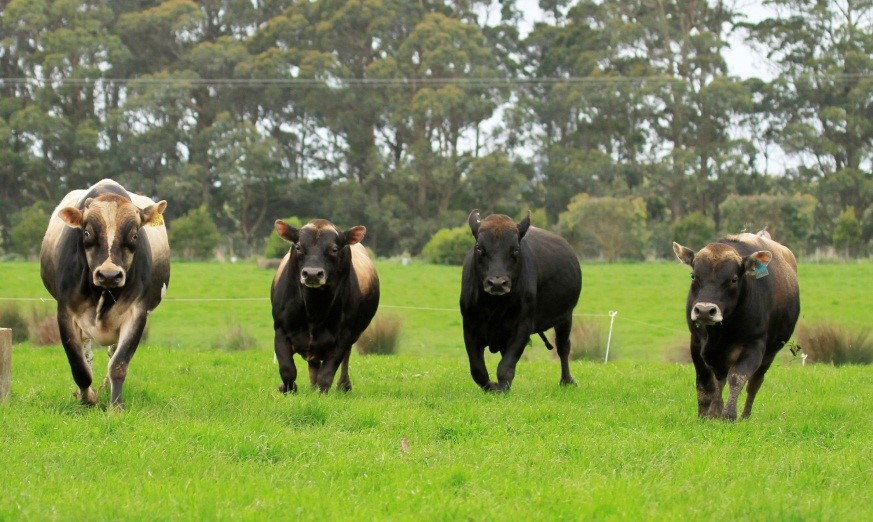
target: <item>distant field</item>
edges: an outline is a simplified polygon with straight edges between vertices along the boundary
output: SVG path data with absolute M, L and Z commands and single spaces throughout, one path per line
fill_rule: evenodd
M 106 410 L 107 391 L 96 408 L 82 408 L 71 395 L 74 385 L 61 348 L 34 349 L 25 344 L 14 347 L 12 395 L 0 408 L 0 467 L 3 471 L 0 520 L 151 519 L 438 520 L 732 519 L 865 521 L 873 519 L 870 478 L 873 473 L 873 368 L 803 365 L 789 357 L 769 373 L 750 420 L 733 424 L 697 420 L 692 368 L 660 362 L 666 346 L 685 340 L 682 305 L 689 271 L 678 264 L 585 265 L 581 320 L 609 321 L 600 315 L 616 309 L 616 363 L 573 362 L 578 388 L 558 387 L 559 365 L 536 342 L 519 366 L 513 390 L 503 397 L 483 393 L 471 382 L 462 344 L 457 303 L 459 268 L 380 263 L 384 311 L 403 316 L 405 324 L 400 356 L 351 357 L 352 393 L 322 396 L 307 389 L 295 396 L 279 395 L 277 370 L 272 361 L 268 293 L 272 273 L 247 264 L 175 264 L 168 300 L 154 314 L 149 337 L 132 362 L 125 389 L 125 411 Z M 861 327 L 870 325 L 872 264 L 801 266 L 804 320 L 833 320 Z M 0 264 L 0 298 L 45 297 L 35 263 Z M 232 352 L 213 348 L 236 323 L 259 340 L 256 349 Z M 94 360 L 97 383 L 106 373 L 106 355 L 98 350 Z M 25 306 L 53 306 L 26 300 Z
M 152 315 L 147 344 L 159 346 L 202 349 L 217 345 L 228 333 L 230 326 L 241 325 L 245 332 L 257 339 L 259 348 L 271 350 L 272 328 L 268 295 L 274 271 L 259 269 L 252 263 L 227 264 L 209 263 L 174 263 L 168 298 Z M 690 270 L 678 263 L 661 262 L 642 264 L 583 264 L 583 291 L 577 311 L 577 320 L 595 322 L 608 330 L 610 309 L 616 311 L 612 354 L 617 358 L 664 360 L 666 350 L 686 344 L 687 336 L 683 315 Z M 461 268 L 413 263 L 407 266 L 391 262 L 376 262 L 382 286 L 381 312 L 399 315 L 404 322 L 400 352 L 418 356 L 464 357 L 461 321 L 458 305 Z M 869 327 L 873 321 L 873 262 L 849 264 L 800 264 L 802 310 L 801 321 L 830 321 L 854 327 Z M 34 263 L 0 263 L 0 298 L 49 297 L 39 279 L 38 265 Z M 535 335 L 525 355 L 530 358 L 551 357 Z M 24 306 L 54 306 L 49 303 Z

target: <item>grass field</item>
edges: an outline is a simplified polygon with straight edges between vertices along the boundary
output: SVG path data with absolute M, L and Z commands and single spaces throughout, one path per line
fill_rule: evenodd
M 278 374 L 271 357 L 268 288 L 272 273 L 248 265 L 175 264 L 168 300 L 154 313 L 148 339 L 134 358 L 125 389 L 125 411 L 106 410 L 106 391 L 98 408 L 84 409 L 73 399 L 70 371 L 61 348 L 14 347 L 12 396 L 0 408 L 0 467 L 3 471 L 0 519 L 219 519 L 488 520 L 740 518 L 758 520 L 870 520 L 873 516 L 870 476 L 873 471 L 873 369 L 802 364 L 788 357 L 770 372 L 750 420 L 733 424 L 697 421 L 692 368 L 661 362 L 665 348 L 685 340 L 682 306 L 689 272 L 678 264 L 583 265 L 584 289 L 578 312 L 582 320 L 608 321 L 603 314 L 616 309 L 617 363 L 573 362 L 578 388 L 559 388 L 559 365 L 536 342 L 519 366 L 512 392 L 503 397 L 483 394 L 468 375 L 457 310 L 458 268 L 379 263 L 383 311 L 401 315 L 405 323 L 399 356 L 351 358 L 352 393 L 321 395 L 306 390 L 293 397 L 277 394 Z M 801 265 L 803 321 L 830 320 L 857 327 L 870 327 L 873 264 Z M 45 297 L 35 263 L 0 264 L 0 298 Z M 259 340 L 257 348 L 238 352 L 213 349 L 227 333 L 229 324 L 240 324 Z M 105 374 L 106 356 L 98 352 L 94 360 L 98 380 Z M 487 359 L 493 373 L 497 358 Z

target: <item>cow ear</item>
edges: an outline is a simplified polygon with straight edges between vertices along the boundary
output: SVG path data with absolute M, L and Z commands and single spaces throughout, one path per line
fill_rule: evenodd
M 295 228 L 281 220 L 275 220 L 275 229 L 279 236 L 283 239 L 290 242 L 295 243 L 299 242 L 299 230 Z
M 59 211 L 58 216 L 61 220 L 65 222 L 67 226 L 74 228 L 82 228 L 83 224 L 83 213 L 75 207 L 65 207 Z
M 531 224 L 531 214 L 529 210 L 527 214 L 517 225 L 519 236 L 519 240 L 521 240 L 527 232 Z
M 678 259 L 683 263 L 691 266 L 695 256 L 695 252 L 694 251 L 675 242 L 673 242 L 673 250 Z
M 163 213 L 167 206 L 166 200 L 162 200 L 157 203 L 140 210 L 142 222 L 143 225 L 160 226 L 164 224 Z
M 349 245 L 353 245 L 359 243 L 364 237 L 366 233 L 366 227 L 362 226 L 356 226 L 351 228 L 344 233 L 345 244 Z
M 744 258 L 743 265 L 745 272 L 750 273 L 758 273 L 762 272 L 762 269 L 768 265 L 772 259 L 772 253 L 769 251 L 757 251 Z
M 478 238 L 478 234 L 480 223 L 480 215 L 478 209 L 474 209 L 470 214 L 468 218 L 468 223 L 470 227 L 472 234 L 474 238 Z

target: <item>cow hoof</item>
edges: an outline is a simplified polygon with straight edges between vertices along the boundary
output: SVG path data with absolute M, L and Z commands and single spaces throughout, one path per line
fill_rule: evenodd
M 296 383 L 292 383 L 290 384 L 290 389 L 288 389 L 289 387 L 285 385 L 287 383 L 283 383 L 278 386 L 278 391 L 281 393 L 286 394 L 290 392 L 291 393 L 297 393 L 297 387 Z
M 567 380 L 563 379 L 559 382 L 561 386 L 576 387 L 578 386 L 576 381 L 571 378 Z
M 504 386 L 499 383 L 495 382 L 489 382 L 485 387 L 484 385 L 483 390 L 487 392 L 500 393 L 505 393 L 509 390 L 509 386 Z
M 352 388 L 351 383 L 338 383 L 337 388 L 338 391 L 345 392 L 351 392 Z
M 88 406 L 93 406 L 97 404 L 98 400 L 98 396 L 96 392 L 89 386 L 85 391 L 79 390 L 74 391 L 74 397 L 80 400 L 83 405 Z

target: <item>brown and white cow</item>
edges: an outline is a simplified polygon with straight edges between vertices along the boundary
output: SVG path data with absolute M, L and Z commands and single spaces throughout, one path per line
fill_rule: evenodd
M 154 202 L 150 198 L 130 193 L 113 180 L 105 179 L 88 189 L 69 192 L 53 212 L 40 249 L 41 277 L 46 288 L 57 301 L 57 317 L 61 338 L 81 400 L 86 405 L 96 404 L 98 397 L 92 386 L 92 342 L 111 347 L 107 378 L 111 387 L 111 404 L 122 406 L 122 389 L 129 365 L 141 339 L 148 314 L 158 306 L 168 286 L 170 275 L 169 247 L 162 214 L 167 201 Z
M 766 231 L 755 234 L 746 233 L 724 237 L 697 252 L 673 242 L 673 249 L 679 260 L 692 267 L 691 284 L 686 303 L 686 320 L 691 334 L 690 349 L 695 368 L 699 416 L 735 420 L 737 416 L 737 403 L 740 392 L 746 386 L 747 395 L 742 417 L 751 415 L 752 406 L 766 373 L 778 352 L 791 337 L 800 312 L 799 290 L 795 257 L 788 248 L 772 240 Z M 723 404 L 722 392 L 726 382 L 729 387 L 728 404 Z
M 271 300 L 275 334 L 274 343 L 281 381 L 279 390 L 284 393 L 297 391 L 297 371 L 293 358 L 296 353 L 308 362 L 310 385 L 328 393 L 338 368 L 342 363 L 342 372 L 336 388 L 345 391 L 351 390 L 348 366 L 352 346 L 369 324 L 377 310 L 380 296 L 378 278 L 373 264 L 361 242 L 366 230 L 364 226 L 355 226 L 344 232 L 327 220 L 317 219 L 298 229 L 280 220 L 276 221 L 275 228 L 279 236 L 294 244 L 281 262 L 271 286 Z

